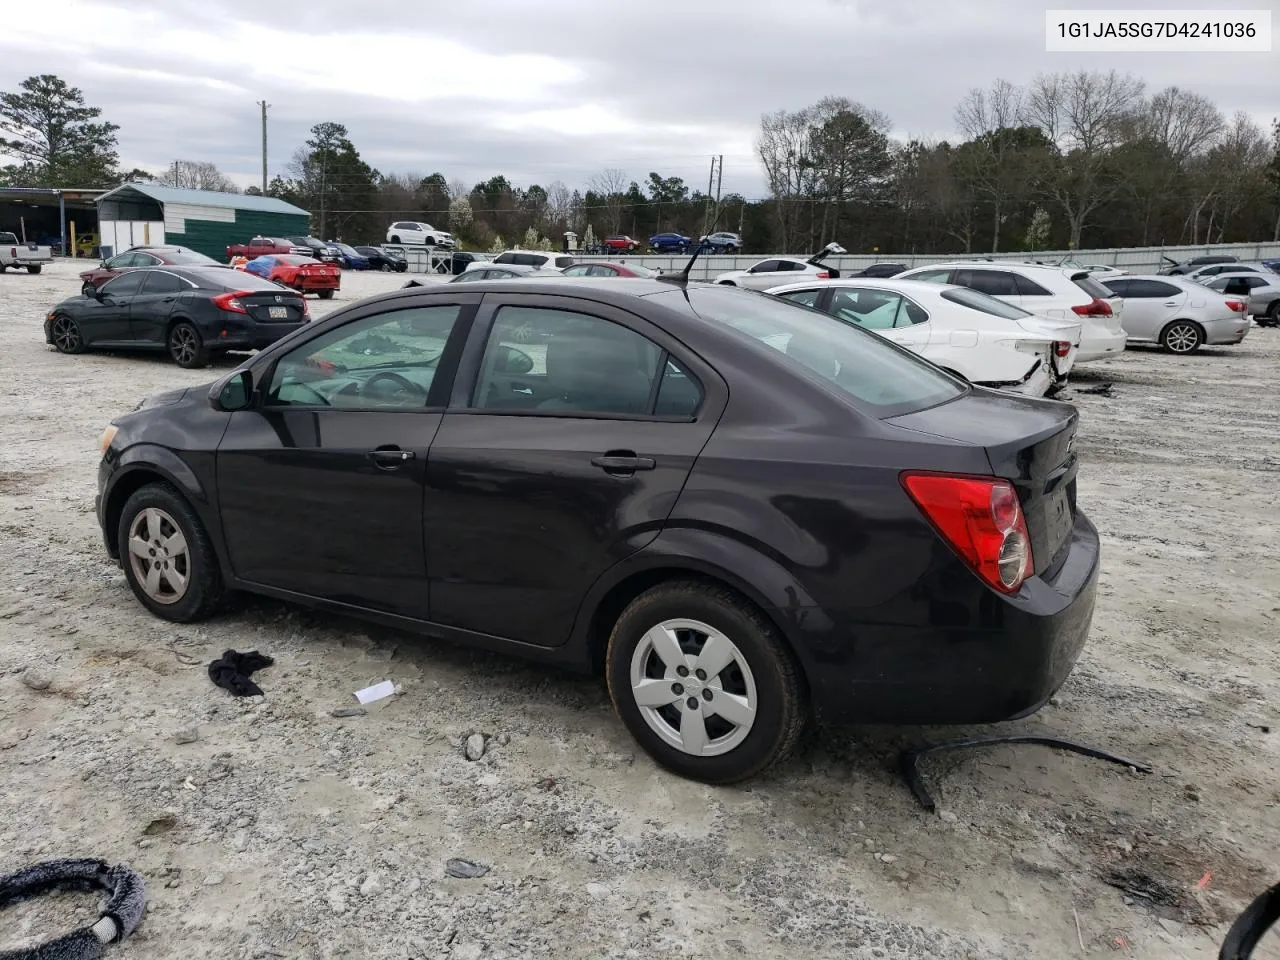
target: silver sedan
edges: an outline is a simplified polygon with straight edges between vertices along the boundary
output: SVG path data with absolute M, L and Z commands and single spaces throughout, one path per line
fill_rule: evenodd
M 1130 343 L 1157 343 L 1170 353 L 1190 354 L 1204 345 L 1236 344 L 1245 338 L 1250 324 L 1241 299 L 1228 297 L 1213 289 L 1180 276 L 1129 276 L 1101 279 L 1102 284 L 1124 299 L 1122 325 Z
M 1247 297 L 1249 313 L 1260 326 L 1280 326 L 1280 275 L 1268 273 L 1262 274 L 1250 272 L 1233 273 L 1229 272 L 1201 281 L 1205 286 L 1228 295 Z

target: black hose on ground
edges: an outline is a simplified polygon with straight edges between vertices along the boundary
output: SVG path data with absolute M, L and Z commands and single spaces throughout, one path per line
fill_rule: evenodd
M 33 865 L 0 878 L 0 910 L 51 891 L 102 892 L 107 897 L 96 923 L 30 949 L 0 951 L 0 960 L 99 960 L 103 955 L 105 945 L 125 938 L 135 930 L 145 910 L 145 889 L 141 877 L 124 865 L 113 866 L 98 860 L 76 859 L 61 859 Z

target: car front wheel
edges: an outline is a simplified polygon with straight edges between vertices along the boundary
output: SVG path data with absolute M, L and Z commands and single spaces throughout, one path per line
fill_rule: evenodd
M 74 354 L 82 352 L 84 348 L 83 337 L 77 322 L 72 318 L 63 314 L 56 314 L 52 321 L 50 329 L 52 342 L 58 352 L 66 354 Z
M 216 555 L 204 527 L 187 501 L 169 483 L 157 482 L 143 486 L 129 497 L 122 511 L 117 532 L 119 550 L 128 583 L 139 601 L 156 616 L 175 622 L 191 622 L 205 618 L 215 611 L 221 602 L 224 590 Z
M 711 784 L 727 784 L 754 777 L 790 754 L 807 721 L 806 697 L 799 670 L 775 626 L 733 591 L 693 581 L 662 584 L 641 595 L 626 608 L 614 626 L 607 649 L 607 681 L 614 708 L 637 741 L 662 766 L 682 776 Z

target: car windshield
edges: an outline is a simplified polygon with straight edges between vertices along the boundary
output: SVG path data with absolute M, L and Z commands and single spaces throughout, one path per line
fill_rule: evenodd
M 942 299 L 994 316 L 1011 320 L 1019 320 L 1034 316 L 1029 312 L 981 292 L 965 287 L 951 287 L 941 293 Z
M 361 256 L 361 254 L 354 248 L 346 244 L 339 243 L 332 245 L 341 252 L 349 256 Z
M 769 295 L 740 289 L 702 286 L 652 295 L 654 301 L 678 310 L 685 302 L 699 318 L 723 325 L 786 356 L 788 360 L 816 375 L 855 399 L 877 417 L 891 417 L 940 404 L 965 394 L 966 389 L 934 366 L 873 333 L 851 326 L 823 313 Z

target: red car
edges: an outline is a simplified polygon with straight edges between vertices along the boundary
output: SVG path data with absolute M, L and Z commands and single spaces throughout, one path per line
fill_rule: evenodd
M 628 236 L 620 235 L 605 238 L 602 242 L 604 246 L 610 249 L 628 252 L 632 252 L 639 249 L 641 246 L 640 242 L 633 239 Z
M 249 261 L 241 268 L 248 272 L 299 291 L 304 294 L 315 293 L 321 299 L 331 299 L 336 291 L 340 289 L 341 271 L 336 265 L 315 260 L 308 256 L 290 254 L 262 256 Z
M 660 271 L 636 264 L 628 264 L 603 261 L 599 262 L 581 263 L 565 268 L 562 272 L 562 276 L 618 277 L 639 278 L 652 278 L 660 276 Z
M 215 259 L 181 246 L 157 246 L 138 246 L 102 262 L 99 267 L 79 274 L 82 284 L 82 293 L 88 294 L 122 272 L 138 268 L 164 265 L 181 266 L 221 266 Z

